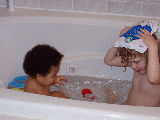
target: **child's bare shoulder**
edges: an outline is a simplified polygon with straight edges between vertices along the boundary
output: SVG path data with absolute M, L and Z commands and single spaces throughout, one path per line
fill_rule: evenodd
M 35 89 L 37 88 L 35 83 L 33 82 L 35 81 L 30 78 L 29 77 L 26 81 L 25 87 L 24 88 L 24 92 L 35 93 L 36 93 L 37 90 Z

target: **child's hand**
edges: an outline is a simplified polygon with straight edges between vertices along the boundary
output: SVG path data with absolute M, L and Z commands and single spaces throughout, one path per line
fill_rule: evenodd
M 114 94 L 111 90 L 106 90 L 107 98 L 107 99 L 106 103 L 111 104 L 113 104 L 117 102 L 118 100 L 119 102 L 119 97 Z
M 156 40 L 154 38 L 148 30 L 144 29 L 140 29 L 142 28 L 139 29 L 143 32 L 138 31 L 138 33 L 141 35 L 135 35 L 138 37 L 143 40 L 147 47 L 150 47 L 148 46 L 154 43 L 158 44 L 157 43 Z
M 127 26 L 126 25 L 124 29 L 120 31 L 120 36 L 127 32 L 131 27 Z
M 56 76 L 55 81 L 54 83 L 62 85 L 65 85 L 60 81 L 64 80 L 63 81 L 67 82 L 67 79 L 61 76 Z

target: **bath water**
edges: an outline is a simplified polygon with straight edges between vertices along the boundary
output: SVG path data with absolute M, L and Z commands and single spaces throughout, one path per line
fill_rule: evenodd
M 51 91 L 60 91 L 62 92 L 68 97 L 75 100 L 88 101 L 101 103 L 105 103 L 107 101 L 107 97 L 109 97 L 109 94 L 107 94 L 107 91 L 109 91 L 113 93 L 114 95 L 119 97 L 119 100 L 114 104 L 120 104 L 124 102 L 127 98 L 129 91 L 131 87 L 131 81 L 125 80 L 117 80 L 111 79 L 99 78 L 84 76 L 69 76 L 65 75 L 64 77 L 68 79 L 68 82 L 64 82 L 64 85 L 61 85 L 55 84 L 50 87 Z

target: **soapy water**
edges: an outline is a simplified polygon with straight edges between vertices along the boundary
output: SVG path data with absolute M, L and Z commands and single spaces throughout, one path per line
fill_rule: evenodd
M 114 104 L 120 104 L 124 102 L 127 98 L 129 91 L 131 87 L 131 81 L 125 80 L 117 80 L 111 79 L 99 78 L 84 76 L 71 76 L 65 75 L 64 77 L 68 79 L 68 82 L 64 82 L 63 80 L 64 85 L 55 84 L 50 87 L 50 90 L 53 91 L 60 91 L 62 92 L 68 97 L 75 100 L 88 101 L 102 103 L 106 103 L 107 99 L 108 98 L 110 94 L 106 94 L 108 93 L 105 91 L 109 91 L 119 98 L 119 100 Z

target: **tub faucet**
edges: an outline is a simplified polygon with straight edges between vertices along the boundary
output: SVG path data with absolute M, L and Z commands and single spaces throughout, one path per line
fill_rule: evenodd
M 14 11 L 14 6 L 13 1 L 15 0 L 6 0 L 7 2 L 7 7 L 9 11 Z

